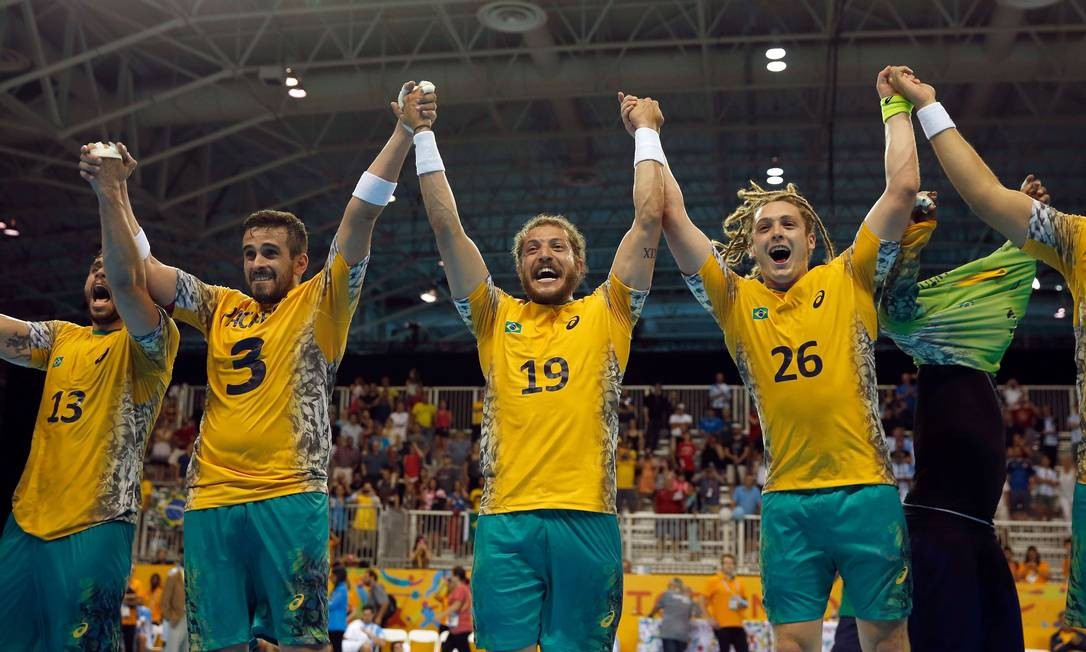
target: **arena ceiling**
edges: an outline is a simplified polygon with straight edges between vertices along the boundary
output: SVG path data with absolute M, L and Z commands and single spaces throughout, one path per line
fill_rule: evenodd
M 713 235 L 735 202 L 735 190 L 748 179 L 764 182 L 767 168 L 777 166 L 813 200 L 839 245 L 847 243 L 883 185 L 883 135 L 874 88 L 875 73 L 886 64 L 907 64 L 933 84 L 962 129 L 1004 181 L 1012 184 L 1031 171 L 1044 179 L 1058 206 L 1086 206 L 1083 148 L 1086 143 L 1086 0 L 804 0 L 745 2 L 734 0 L 540 0 L 490 3 L 447 0 L 0 0 L 0 221 L 16 222 L 20 237 L 0 237 L 0 311 L 24 318 L 84 319 L 80 287 L 99 237 L 96 200 L 75 169 L 80 142 L 123 139 L 142 162 L 130 184 L 134 205 L 158 257 L 218 284 L 241 285 L 239 224 L 252 209 L 271 207 L 293 210 L 312 230 L 311 253 L 319 266 L 353 185 L 395 124 L 387 105 L 405 79 L 429 79 L 440 89 L 439 143 L 466 228 L 479 245 L 499 285 L 517 290 L 508 248 L 518 224 L 538 212 L 562 212 L 580 224 L 590 240 L 588 287 L 600 281 L 631 218 L 632 142 L 617 122 L 616 90 L 658 98 L 666 116 L 663 143 L 695 221 Z M 378 350 L 406 340 L 421 347 L 464 348 L 471 340 L 452 310 L 409 157 L 396 199 L 379 221 L 370 270 L 349 345 L 352 351 Z M 716 326 L 689 296 L 669 255 L 663 254 L 638 336 L 647 347 L 701 347 L 720 338 Z M 925 260 L 931 274 L 996 248 L 1001 242 L 956 200 L 921 135 L 923 186 L 942 191 L 941 226 Z M 1071 299 L 1048 270 L 1018 339 L 1038 345 L 1070 341 L 1071 324 L 1052 315 Z M 300 76 L 307 97 L 294 100 L 281 83 L 288 65 Z M 777 74 L 766 69 L 766 48 L 784 47 L 787 69 Z M 432 287 L 440 299 L 430 305 L 419 298 Z

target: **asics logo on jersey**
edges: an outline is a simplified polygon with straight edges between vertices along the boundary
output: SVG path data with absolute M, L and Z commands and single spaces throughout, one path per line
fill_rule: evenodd
M 57 368 L 62 365 L 63 360 L 63 356 L 57 356 L 54 360 L 52 366 L 53 368 Z
M 762 306 L 752 309 L 752 320 L 763 320 L 768 319 L 769 313 L 769 308 Z
M 298 594 L 293 597 L 287 608 L 291 611 L 295 611 L 302 606 L 305 599 L 304 594 Z
M 615 618 L 616 614 L 614 610 L 611 610 L 600 622 L 600 626 L 603 628 L 609 628 L 613 622 Z
M 78 639 L 82 637 L 89 629 L 89 623 L 83 622 L 74 629 L 71 634 L 73 638 Z
M 825 298 L 825 290 L 819 290 L 819 292 L 817 293 L 813 302 L 813 308 L 818 309 L 822 304 Z
M 505 321 L 505 332 L 507 333 L 518 334 L 522 333 L 523 328 L 521 323 L 513 321 Z
M 97 365 L 101 363 L 109 352 L 111 348 L 107 348 L 105 352 L 103 352 L 96 360 L 95 358 L 94 364 Z
M 224 325 L 229 327 L 245 329 L 261 324 L 272 314 L 268 312 L 256 312 L 234 308 L 232 311 L 226 314 L 221 318 Z
M 984 281 L 1002 277 L 1008 275 L 1008 270 L 1005 268 L 1001 268 L 977 273 L 967 278 L 963 279 L 956 284 L 960 287 L 975 285 Z
M 904 567 L 897 577 L 896 576 L 895 582 L 897 585 L 901 585 L 906 581 L 909 572 L 908 567 Z
M 566 330 L 571 330 L 577 326 L 580 320 L 580 316 L 574 316 L 566 325 Z

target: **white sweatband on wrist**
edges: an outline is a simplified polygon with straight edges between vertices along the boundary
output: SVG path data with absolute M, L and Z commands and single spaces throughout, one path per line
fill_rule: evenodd
M 396 183 L 388 181 L 366 171 L 360 178 L 352 195 L 357 198 L 365 202 L 378 206 L 386 206 L 390 201 L 397 186 Z
M 935 136 L 945 130 L 957 127 L 941 103 L 935 102 L 916 111 L 916 115 L 920 122 L 926 137 L 930 140 Z
M 141 228 L 134 236 L 137 251 L 140 259 L 145 260 L 149 258 L 151 254 L 151 251 L 148 239 L 145 233 Z
M 668 165 L 663 152 L 659 133 L 654 129 L 642 127 L 637 129 L 634 134 L 635 140 L 635 147 L 634 166 L 645 160 L 654 160 L 664 165 Z
M 430 173 L 445 170 L 443 163 L 436 144 L 436 137 L 432 130 L 426 130 L 415 134 L 413 140 L 415 146 L 416 168 L 418 176 Z

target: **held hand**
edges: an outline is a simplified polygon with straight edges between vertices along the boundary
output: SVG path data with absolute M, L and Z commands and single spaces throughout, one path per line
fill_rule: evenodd
M 890 81 L 890 77 L 893 67 L 891 66 L 887 66 L 879 72 L 876 81 L 876 90 L 879 98 L 882 99 L 891 96 L 895 94 L 895 90 Z
M 900 66 L 891 68 L 889 79 L 890 84 L 895 92 L 903 96 L 918 109 L 926 107 L 936 101 L 936 93 L 933 87 L 924 83 L 907 67 Z
M 1029 174 L 1021 185 L 1020 191 L 1043 204 L 1050 205 L 1051 198 L 1046 188 L 1041 180 L 1037 178 L 1033 174 Z
M 632 137 L 637 130 L 630 121 L 630 113 L 637 104 L 639 98 L 632 95 L 627 95 L 620 91 L 618 95 L 620 106 L 620 117 L 625 128 Z
M 89 143 L 81 147 L 79 168 L 81 177 L 90 182 L 93 189 L 98 193 L 107 190 L 119 189 L 124 183 L 128 173 L 122 160 L 111 158 L 94 156 L 90 151 L 98 144 L 94 143 Z
M 664 122 L 664 117 L 660 110 L 657 102 L 651 98 L 638 99 L 637 103 L 630 112 L 629 119 L 635 130 L 639 128 L 651 128 L 659 132 Z
M 138 161 L 132 156 L 124 143 L 118 142 L 116 145 L 122 157 L 122 162 L 126 171 L 126 179 L 130 177 L 132 173 L 138 166 Z
M 911 221 L 915 223 L 923 222 L 936 219 L 937 201 L 937 191 L 921 191 L 917 196 L 916 201 L 911 216 Z
M 391 102 L 390 107 L 397 119 L 413 132 L 417 131 L 422 128 L 431 128 L 436 119 L 437 103 L 437 92 L 423 93 L 421 88 L 413 81 L 409 81 L 402 86 L 406 94 L 401 108 L 398 101 Z

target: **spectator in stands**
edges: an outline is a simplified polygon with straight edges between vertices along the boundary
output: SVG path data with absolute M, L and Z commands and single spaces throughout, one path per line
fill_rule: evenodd
M 174 449 L 184 449 L 195 440 L 198 428 L 199 418 L 198 420 L 196 413 L 185 420 L 181 427 L 174 431 L 172 437 L 172 445 Z
M 674 459 L 673 461 L 676 467 L 684 477 L 688 481 L 692 480 L 696 467 L 696 459 L 697 449 L 694 443 L 690 431 L 682 432 L 681 439 L 675 447 Z
M 1011 434 L 1026 435 L 1031 437 L 1035 432 L 1038 415 L 1039 414 L 1035 406 L 1026 398 L 1022 398 L 1015 406 L 1010 409 L 1012 422 L 1011 427 Z
M 448 401 L 440 400 L 434 419 L 435 434 L 442 437 L 449 437 L 454 421 L 454 416 L 448 405 Z
M 682 438 L 685 434 L 689 432 L 693 425 L 693 416 L 686 412 L 684 403 L 678 403 L 675 407 L 675 411 L 669 416 L 668 423 L 672 440 L 676 441 Z
M 750 515 L 760 514 L 762 502 L 761 490 L 756 484 L 753 474 L 748 473 L 743 476 L 742 484 L 733 490 L 732 497 L 735 509 L 743 509 L 743 516 Z
M 410 415 L 402 401 L 395 402 L 395 408 L 391 413 L 388 418 L 392 425 L 392 430 L 391 441 L 394 443 L 404 441 L 407 437 L 408 424 L 410 420 Z
M 901 451 L 908 453 L 910 455 L 914 455 L 913 439 L 907 435 L 906 430 L 903 426 L 897 425 L 890 431 L 886 431 L 890 433 L 888 439 L 888 449 L 890 453 Z
M 381 649 L 384 644 L 384 629 L 375 620 L 377 610 L 371 605 L 364 603 L 360 610 L 358 619 L 354 620 L 349 624 L 344 636 L 344 652 L 376 652 Z
M 1071 511 L 1075 485 L 1077 481 L 1077 471 L 1071 454 L 1061 454 L 1060 459 L 1060 465 L 1057 471 L 1057 493 L 1061 517 L 1069 522 L 1072 518 Z
M 640 454 L 645 452 L 645 432 L 638 427 L 636 418 L 631 418 L 626 422 L 626 427 L 624 435 L 632 449 Z
M 1031 545 L 1027 549 L 1025 557 L 1023 561 L 1019 566 L 1016 578 L 1019 581 L 1034 584 L 1044 583 L 1048 581 L 1050 577 L 1050 571 L 1049 564 L 1042 559 L 1036 546 Z
M 359 465 L 361 458 L 359 450 L 355 447 L 354 442 L 347 434 L 341 434 L 338 439 L 332 455 L 332 469 L 331 482 L 349 482 L 355 468 Z
M 360 491 L 364 484 L 363 477 L 360 468 L 353 471 L 351 483 L 349 487 L 350 494 L 354 494 Z
M 481 491 L 483 481 L 481 467 L 481 449 L 480 440 L 472 441 L 470 457 L 467 461 L 468 483 L 469 495 L 477 489 Z M 478 511 L 478 507 L 473 507 L 473 511 Z
M 423 437 L 428 441 L 434 437 L 434 424 L 437 411 L 437 407 L 430 402 L 425 393 L 421 393 L 410 409 L 412 418 L 415 424 L 419 426 Z
M 416 368 L 411 368 L 408 373 L 404 385 L 408 406 L 410 407 L 422 397 L 423 389 L 422 379 Z
M 170 479 L 177 482 L 184 482 L 186 475 L 189 462 L 191 460 L 194 444 L 191 440 L 184 448 L 174 449 L 168 461 L 169 466 L 171 470 L 171 475 Z
M 655 513 L 663 515 L 683 514 L 686 510 L 686 501 L 688 494 L 681 478 L 669 469 L 664 473 L 662 486 L 655 492 Z M 677 549 L 682 523 L 676 520 L 668 519 L 657 519 L 655 525 L 657 538 L 660 543 L 671 547 L 673 551 Z
M 1003 549 L 1004 555 L 1008 564 L 1009 569 L 1013 577 L 1017 578 L 1020 571 L 1020 563 L 1015 559 L 1013 550 L 1009 545 L 1005 545 Z
M 145 605 L 150 609 L 152 623 L 156 624 L 160 624 L 162 620 L 161 604 L 162 604 L 163 589 L 161 576 L 157 573 L 152 573 L 149 579 L 149 585 L 147 593 L 147 602 Z
M 456 465 L 448 454 L 442 457 L 441 466 L 436 470 L 435 477 L 438 487 L 444 491 L 447 497 L 452 491 L 456 482 L 466 482 L 464 467 Z
M 616 453 L 616 508 L 619 513 L 625 513 L 637 511 L 638 503 L 635 479 L 638 453 L 630 447 L 629 440 L 625 437 L 619 437 Z
M 905 498 L 911 489 L 915 474 L 915 466 L 911 452 L 902 446 L 891 453 L 892 471 L 898 487 L 901 500 L 904 502 Z
M 1034 472 L 1033 467 L 1022 447 L 1013 445 L 1008 451 L 1007 471 L 1008 475 L 1007 481 L 1010 488 L 1010 502 L 1009 507 L 1012 518 L 1028 518 L 1031 507 L 1031 494 L 1030 489 Z
M 485 406 L 484 402 L 481 398 L 477 398 L 472 402 L 471 437 L 472 441 L 478 441 L 481 437 L 481 427 Z
M 329 500 L 329 521 L 331 530 L 341 541 L 347 528 L 347 514 L 346 510 L 347 496 L 348 492 L 346 486 L 343 482 L 334 481 L 332 487 L 331 494 Z
M 364 378 L 358 375 L 350 386 L 349 390 L 351 399 L 352 401 L 356 399 L 361 399 L 366 390 L 366 384 Z
M 436 480 L 431 478 L 425 481 L 419 497 L 420 505 L 419 509 L 426 510 L 432 510 L 439 508 L 434 506 L 438 499 L 439 488 Z
M 1068 417 L 1066 423 L 1066 427 L 1069 432 L 1072 446 L 1072 453 L 1076 450 L 1083 437 L 1082 425 L 1077 406 L 1076 405 Z
M 182 552 L 173 566 L 168 572 L 164 583 L 162 604 L 164 652 L 179 652 L 189 649 L 186 613 L 185 608 L 184 571 Z
M 332 443 L 336 442 L 340 433 L 340 426 L 339 411 L 337 406 L 333 404 L 329 404 L 328 410 L 329 426 Z
M 408 452 L 403 459 L 404 479 L 410 485 L 418 482 L 424 461 L 424 454 L 417 442 L 410 442 L 406 444 Z
M 342 645 L 347 624 L 349 587 L 348 586 L 346 569 L 340 565 L 334 565 L 331 570 L 332 583 L 333 587 L 328 598 L 328 631 L 332 652 L 342 652 Z
M 908 372 L 901 373 L 901 382 L 895 387 L 894 394 L 895 401 L 903 401 L 910 412 L 915 409 L 916 397 L 916 392 L 915 375 Z
M 672 406 L 670 401 L 663 392 L 661 384 L 657 383 L 650 392 L 644 397 L 643 406 L 643 420 L 646 424 L 645 441 L 646 450 L 650 452 L 655 451 L 661 435 L 670 433 L 668 421 L 672 411 Z
M 362 440 L 363 427 L 360 424 L 360 415 L 356 412 L 350 412 L 347 416 L 347 420 L 340 425 L 340 434 L 349 438 L 356 447 Z
M 442 643 L 441 652 L 471 652 L 469 637 L 473 630 L 471 593 L 468 584 L 468 579 L 464 568 L 460 566 L 455 566 L 448 577 L 449 591 L 446 601 L 448 606 L 444 613 L 444 621 L 449 631 L 449 637 Z
M 737 422 L 733 422 L 730 435 L 724 449 L 725 478 L 729 485 L 734 485 L 746 474 L 751 456 L 749 441 L 747 437 L 741 430 L 741 425 Z
M 424 569 L 429 568 L 429 564 L 431 559 L 431 553 L 425 536 L 419 534 L 416 539 L 411 555 L 410 563 L 413 568 L 417 568 Z
M 361 447 L 361 442 L 362 442 L 373 436 L 377 433 L 377 424 L 372 418 L 370 410 L 364 409 L 359 412 L 359 421 L 358 423 L 361 428 L 361 432 L 358 441 Z
M 663 652 L 684 652 L 687 648 L 691 630 L 691 621 L 698 612 L 697 606 L 679 578 L 673 578 L 669 583 L 667 590 L 659 596 L 649 616 L 654 618 L 658 613 L 662 613 L 658 636 L 661 640 L 663 645 Z
M 620 398 L 618 409 L 618 424 L 630 424 L 631 421 L 634 421 L 633 425 L 636 429 L 636 420 L 637 416 L 635 407 L 632 399 L 629 395 L 625 395 Z
M 764 453 L 764 443 L 760 421 L 757 411 L 753 409 L 749 411 L 747 420 L 748 438 L 751 444 L 753 455 L 759 456 Z M 760 486 L 765 483 L 759 481 Z
M 1059 484 L 1058 473 L 1052 466 L 1052 461 L 1047 455 L 1041 454 L 1039 465 L 1034 468 L 1035 475 L 1033 484 L 1034 492 L 1033 498 L 1035 514 L 1040 518 L 1046 520 L 1053 518 L 1059 508 L 1058 497 Z
M 647 504 L 652 505 L 654 502 L 654 497 L 657 490 L 657 480 L 656 461 L 650 450 L 642 456 L 639 466 L 638 485 L 638 494 L 641 505 Z
M 737 566 L 735 557 L 730 554 L 724 554 L 721 559 L 721 567 L 720 572 L 708 580 L 703 591 L 704 598 L 708 600 L 707 611 L 713 620 L 715 636 L 719 645 L 720 652 L 748 652 L 748 642 L 746 633 L 743 627 L 743 619 L 744 613 L 749 605 L 747 593 L 742 584 L 736 577 Z
M 707 436 L 704 440 L 700 456 L 700 465 L 703 470 L 711 468 L 722 474 L 725 468 L 725 450 L 723 445 L 719 439 Z
M 724 428 L 724 421 L 719 415 L 719 411 L 715 408 L 710 408 L 698 421 L 698 430 L 708 438 L 718 439 L 722 436 Z
M 708 466 L 698 475 L 697 482 L 697 486 L 699 505 L 699 511 L 702 513 L 718 513 L 721 505 L 721 478 L 717 470 L 714 466 Z
M 472 449 L 472 443 L 464 431 L 456 430 L 451 430 L 451 438 L 448 442 L 446 449 L 448 455 L 456 466 L 464 467 L 470 458 Z
M 389 421 L 395 405 L 397 401 L 391 398 L 391 396 L 385 388 L 380 387 L 376 389 L 377 394 L 376 399 L 370 409 L 371 415 L 380 429 Z
M 372 568 L 368 568 L 363 575 L 359 587 L 360 592 L 364 590 L 365 594 L 362 604 L 370 606 L 374 609 L 373 621 L 382 627 L 387 627 L 388 622 L 394 614 L 393 605 L 386 590 L 378 580 L 377 572 Z
M 374 438 L 370 440 L 370 448 L 362 454 L 360 458 L 360 463 L 363 474 L 364 481 L 374 487 L 379 482 L 381 470 L 386 464 L 386 456 L 382 454 L 380 446 L 381 442 L 378 439 Z
M 160 425 L 154 430 L 148 458 L 149 467 L 145 471 L 151 471 L 152 480 L 164 480 L 166 476 L 166 471 L 173 448 L 171 444 L 172 432 L 168 425 L 160 421 Z
M 403 487 L 398 474 L 394 468 L 389 467 L 381 468 L 381 478 L 375 490 L 378 497 L 383 505 L 389 504 L 392 496 L 401 494 Z
M 1016 379 L 1010 377 L 1005 384 L 1002 390 L 1005 405 L 1009 408 L 1015 408 L 1023 397 L 1024 393 Z
M 725 381 L 725 377 L 722 372 L 718 372 L 715 376 L 714 383 L 709 386 L 709 406 L 723 416 L 723 419 L 731 419 L 731 403 L 732 389 Z

